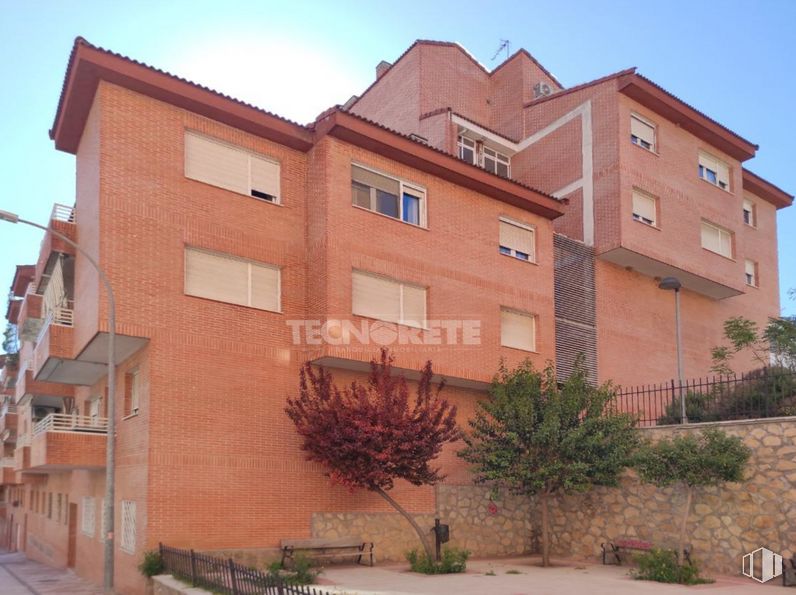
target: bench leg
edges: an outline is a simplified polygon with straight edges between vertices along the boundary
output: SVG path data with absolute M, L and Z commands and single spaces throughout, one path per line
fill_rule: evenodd
M 364 543 L 359 546 L 359 554 L 357 557 L 357 563 L 359 566 L 362 562 L 362 554 L 364 550 L 365 545 Z

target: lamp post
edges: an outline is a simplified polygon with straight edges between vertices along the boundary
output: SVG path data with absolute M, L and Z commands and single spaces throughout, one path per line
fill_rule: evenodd
M 20 218 L 16 213 L 0 210 L 0 220 L 15 224 L 20 223 L 51 233 L 71 246 L 87 260 L 97 272 L 107 292 L 108 308 L 108 342 L 107 365 L 108 400 L 107 406 L 108 426 L 106 441 L 106 485 L 103 514 L 103 520 L 106 531 L 103 541 L 104 545 L 104 591 L 109 594 L 113 592 L 114 570 L 114 510 L 115 488 L 115 377 L 115 303 L 113 291 L 109 280 L 95 259 L 74 242 L 63 234 L 51 228 Z
M 681 413 L 681 423 L 686 424 L 688 423 L 686 412 L 686 404 L 683 390 L 684 380 L 682 350 L 680 304 L 680 290 L 682 286 L 681 282 L 675 277 L 664 277 L 657 286 L 661 289 L 674 291 L 675 297 L 675 316 L 676 338 L 677 368 L 679 386 Z

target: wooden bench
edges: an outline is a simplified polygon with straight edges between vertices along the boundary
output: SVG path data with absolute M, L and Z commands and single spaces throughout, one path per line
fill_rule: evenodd
M 602 555 L 602 561 L 604 565 L 609 564 L 621 565 L 623 554 L 631 552 L 648 552 L 656 546 L 652 543 L 647 541 L 629 538 L 621 538 L 611 542 L 601 543 Z M 691 564 L 690 551 L 690 546 L 686 546 L 683 553 L 685 561 L 690 565 Z
M 285 539 L 281 541 L 282 559 L 282 567 L 288 561 L 294 561 L 294 554 L 306 551 L 313 558 L 344 558 L 352 557 L 356 559 L 357 564 L 361 564 L 364 556 L 369 558 L 369 565 L 373 567 L 374 561 L 373 554 L 374 544 L 370 542 L 364 542 L 360 537 L 349 536 L 333 539 L 320 538 L 302 539 Z

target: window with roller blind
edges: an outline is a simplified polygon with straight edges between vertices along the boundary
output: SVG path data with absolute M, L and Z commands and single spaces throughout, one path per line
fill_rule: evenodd
M 698 173 L 699 177 L 712 184 L 726 190 L 730 191 L 730 176 L 728 164 L 717 158 L 707 153 L 700 151 L 698 157 Z
M 655 197 L 637 189 L 633 189 L 632 200 L 632 215 L 634 220 L 638 221 L 651 226 L 657 226 L 657 201 Z
M 745 276 L 746 284 L 753 287 L 758 287 L 758 264 L 754 261 L 746 258 L 745 263 Z
M 533 227 L 505 218 L 501 217 L 499 221 L 499 253 L 522 260 L 531 262 L 535 262 L 535 231 Z
M 262 156 L 192 131 L 185 131 L 184 165 L 186 177 L 218 187 L 273 203 L 280 203 L 280 167 L 279 163 Z
M 419 187 L 407 183 L 399 179 L 388 176 L 358 165 L 352 165 L 352 205 L 418 226 L 425 227 L 426 195 L 425 191 Z
M 728 230 L 706 221 L 702 221 L 701 228 L 701 237 L 702 247 L 713 252 L 729 258 L 733 258 L 733 248 L 732 233 Z
M 631 142 L 636 145 L 654 152 L 656 149 L 655 137 L 656 129 L 654 124 L 639 115 L 635 113 L 631 115 Z
M 426 327 L 426 288 L 401 282 L 393 279 L 358 270 L 354 270 L 352 274 L 352 314 L 420 328 Z
M 515 310 L 507 308 L 501 308 L 501 345 L 507 347 L 533 352 L 536 352 L 536 316 L 530 313 Z
M 188 295 L 280 313 L 281 308 L 280 299 L 281 284 L 280 268 L 274 265 L 250 261 L 236 257 L 196 248 L 185 247 L 185 270 L 184 293 Z
M 756 227 L 756 210 L 754 202 L 747 198 L 743 200 L 743 205 L 742 210 L 743 220 L 745 224 L 752 227 Z

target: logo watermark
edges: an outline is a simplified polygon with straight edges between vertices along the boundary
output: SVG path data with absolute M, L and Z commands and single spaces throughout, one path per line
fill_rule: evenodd
M 315 320 L 287 320 L 286 324 L 291 328 L 293 345 L 349 345 L 353 344 L 386 346 L 393 345 L 419 345 L 423 346 L 442 345 L 481 345 L 481 321 L 472 319 L 462 320 L 426 320 L 423 326 L 417 326 L 370 320 L 360 320 L 332 319 L 327 321 Z
M 763 547 L 761 547 L 743 556 L 742 567 L 742 574 L 759 582 L 764 583 L 783 574 L 783 560 L 782 556 Z

